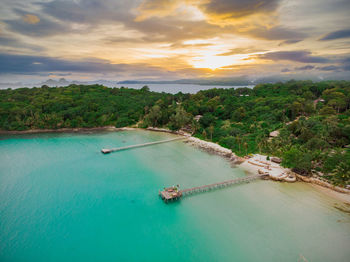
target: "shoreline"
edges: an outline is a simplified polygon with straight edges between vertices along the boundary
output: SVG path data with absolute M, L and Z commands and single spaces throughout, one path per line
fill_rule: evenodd
M 0 135 L 4 135 L 25 134 L 29 134 L 50 133 L 75 133 L 97 131 L 117 131 L 128 130 L 128 128 L 117 128 L 113 126 L 105 126 L 101 127 L 83 128 L 68 128 L 48 129 L 32 129 L 20 131 L 12 130 L 11 131 L 7 130 L 0 130 Z
M 269 179 L 274 181 L 285 182 L 297 182 L 295 181 L 306 183 L 315 188 L 322 193 L 327 195 L 340 201 L 344 203 L 350 204 L 350 190 L 333 185 L 325 181 L 316 178 L 310 177 L 305 177 L 297 174 L 293 172 L 289 169 L 283 167 L 279 164 L 267 161 L 271 163 L 273 168 L 275 168 L 275 174 L 270 174 Z M 203 150 L 209 153 L 218 155 L 225 158 L 233 164 L 237 166 L 242 168 L 246 173 L 251 174 L 256 174 L 263 168 L 248 162 L 252 162 L 244 158 L 239 157 L 231 150 L 223 147 L 213 142 L 205 141 L 195 137 L 188 133 L 180 131 L 175 132 L 167 129 L 153 128 L 154 127 L 145 129 L 146 130 L 158 132 L 165 132 L 188 137 L 187 141 L 184 142 Z M 287 175 L 284 177 L 280 177 L 276 174 L 281 173 L 290 174 L 296 178 L 289 181 Z M 266 159 L 266 156 L 256 154 L 255 157 L 260 157 Z
M 189 133 L 181 131 L 173 131 L 168 129 L 151 127 L 146 128 L 126 127 L 117 128 L 113 126 L 102 126 L 104 127 L 84 128 L 71 128 L 49 129 L 35 129 L 20 131 L 10 131 L 0 130 L 0 135 L 26 134 L 49 133 L 81 133 L 99 131 L 108 131 L 112 132 L 119 131 L 130 131 L 141 130 L 157 132 L 161 132 L 188 137 L 184 142 L 203 150 L 209 153 L 218 155 L 225 158 L 233 164 L 240 167 L 249 174 L 255 174 L 261 171 L 261 166 L 253 163 L 244 158 L 239 157 L 229 149 L 223 147 L 218 144 L 194 137 Z M 296 174 L 288 169 L 283 167 L 279 164 L 273 163 L 273 168 L 276 168 L 277 172 L 289 174 L 293 173 L 297 180 L 309 184 L 321 192 L 342 202 L 350 204 L 350 190 L 332 185 L 325 181 L 311 177 L 306 177 Z M 272 180 L 284 182 L 283 178 L 270 174 L 270 179 Z M 253 157 L 257 157 L 266 159 L 266 156 L 257 154 Z M 294 181 L 288 181 L 293 183 Z

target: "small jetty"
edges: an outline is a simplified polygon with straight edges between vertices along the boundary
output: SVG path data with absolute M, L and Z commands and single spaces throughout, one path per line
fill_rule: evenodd
M 186 139 L 186 137 L 180 137 L 176 138 L 165 140 L 153 142 L 151 142 L 140 144 L 127 146 L 116 148 L 107 149 L 103 149 L 100 151 L 104 154 L 107 154 L 113 152 L 121 151 L 131 149 L 143 147 L 159 144 L 164 143 L 180 140 Z
M 180 190 L 179 191 L 179 186 L 175 186 L 167 188 L 164 188 L 164 190 L 159 192 L 160 197 L 165 201 L 164 202 L 179 200 L 181 197 L 194 194 L 208 191 L 216 189 L 222 188 L 236 184 L 247 183 L 260 178 L 267 177 L 268 177 L 268 174 L 264 173 L 263 174 L 259 174 L 230 180 L 222 182 L 215 183 L 191 188 Z
M 179 191 L 179 186 L 171 186 L 173 187 L 164 188 L 164 190 L 159 192 L 160 197 L 164 200 L 164 202 L 172 201 L 180 199 L 182 197 L 182 193 L 180 189 Z

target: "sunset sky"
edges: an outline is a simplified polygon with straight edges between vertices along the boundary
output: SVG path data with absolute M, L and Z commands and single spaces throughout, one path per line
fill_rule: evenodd
M 327 78 L 350 79 L 350 0 L 190 0 L 10 0 L 0 0 L 0 82 L 23 81 L 62 78 L 80 80 L 107 79 L 111 80 L 142 79 L 167 80 L 186 78 L 250 76 L 251 78 L 272 75 L 314 77 L 321 79 Z

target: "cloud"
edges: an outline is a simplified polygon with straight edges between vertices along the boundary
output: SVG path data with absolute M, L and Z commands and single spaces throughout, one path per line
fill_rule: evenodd
M 255 47 L 250 47 L 248 48 L 238 48 L 230 49 L 230 51 L 219 54 L 216 56 L 228 56 L 240 54 L 247 54 L 261 52 L 267 51 L 266 50 L 254 48 Z
M 288 40 L 283 42 L 288 44 L 293 43 L 299 42 L 308 36 L 307 35 L 307 34 L 298 30 L 294 30 L 286 27 L 280 26 L 269 27 L 263 26 L 256 26 L 256 27 L 243 33 L 247 34 L 256 38 L 264 39 L 269 40 Z
M 256 58 L 260 59 L 276 61 L 284 60 L 297 62 L 304 63 L 326 63 L 330 61 L 329 59 L 324 57 L 318 56 L 313 56 L 310 51 L 279 51 L 275 52 L 270 52 L 263 54 L 252 56 L 252 58 Z
M 321 41 L 332 40 L 347 38 L 349 38 L 350 36 L 350 29 L 345 29 L 347 30 L 340 30 L 329 33 L 320 39 Z
M 139 63 L 135 64 L 113 64 L 106 60 L 96 59 L 91 59 L 71 60 L 51 57 L 41 56 L 18 55 L 6 54 L 0 54 L 0 74 L 12 74 L 33 75 L 31 74 L 41 75 L 44 73 L 54 74 L 71 73 L 108 74 L 124 74 L 143 76 L 170 76 L 176 73 L 154 66 L 147 64 L 143 64 Z
M 25 14 L 22 18 L 24 22 L 25 22 L 29 24 L 38 24 L 36 23 L 40 22 L 40 20 L 38 16 L 30 14 Z
M 182 17 L 174 17 L 168 18 L 161 15 L 157 17 L 150 16 L 148 19 L 141 21 L 137 19 L 138 15 L 135 11 L 140 5 L 140 1 L 122 1 L 106 0 L 102 1 L 98 0 L 83 0 L 79 1 L 54 1 L 41 3 L 37 4 L 42 8 L 42 13 L 55 18 L 63 23 L 69 28 L 70 23 L 77 23 L 86 25 L 91 29 L 100 27 L 102 30 L 104 25 L 119 25 L 123 26 L 124 30 L 133 30 L 144 35 L 139 37 L 142 41 L 138 39 L 134 41 L 151 43 L 162 42 L 176 43 L 185 40 L 203 38 L 210 38 L 222 33 L 232 32 L 232 28 L 222 29 L 216 25 L 209 24 L 205 21 L 187 20 Z M 120 36 L 109 37 L 110 42 L 129 42 L 128 35 Z M 155 2 L 159 5 L 164 6 L 168 6 L 168 1 L 163 0 Z M 154 5 L 153 1 L 145 1 L 143 5 L 150 6 Z
M 260 15 L 265 14 L 273 20 L 276 19 L 269 13 L 276 11 L 280 0 L 265 1 L 261 0 L 248 0 L 244 1 L 230 0 L 203 1 L 195 0 L 149 0 L 140 2 L 140 0 L 121 1 L 107 0 L 84 0 L 76 1 L 60 0 L 62 1 L 35 2 L 35 6 L 40 9 L 39 14 L 29 13 L 23 9 L 13 9 L 21 18 L 4 20 L 12 31 L 31 36 L 50 36 L 65 33 L 81 33 L 81 30 L 73 29 L 80 25 L 90 32 L 94 29 L 103 30 L 103 25 L 118 25 L 123 26 L 125 30 L 133 30 L 145 36 L 140 36 L 145 43 L 166 42 L 175 44 L 185 40 L 196 39 L 207 39 L 226 34 L 237 34 L 265 40 L 276 40 L 297 41 L 304 39 L 307 35 L 299 30 L 294 29 L 268 22 L 266 17 L 262 18 L 249 18 L 254 14 Z M 242 24 L 226 23 L 224 27 L 221 22 L 226 21 L 226 17 L 243 17 L 248 18 Z M 205 14 L 201 20 L 189 19 L 199 12 L 199 8 Z M 212 15 L 224 14 L 225 18 L 220 18 L 215 22 Z M 190 10 L 186 16 L 180 15 L 174 9 L 187 13 L 181 9 Z M 29 15 L 34 23 L 24 22 L 23 18 Z M 128 36 L 119 36 L 119 42 L 129 42 L 124 41 Z M 39 18 L 37 22 L 34 17 Z
M 56 71 L 67 72 L 96 72 L 100 70 L 107 71 L 117 70 L 117 67 L 113 68 L 111 64 L 107 63 L 92 61 L 74 61 L 48 57 L 42 56 L 16 55 L 6 54 L 0 54 L 0 72 L 4 74 L 5 73 L 26 74 L 46 72 L 52 72 Z
M 315 66 L 309 65 L 305 65 L 307 66 L 300 67 L 296 67 L 293 69 L 300 71 L 311 70 L 315 68 Z
M 39 19 L 37 14 L 27 14 L 24 10 L 18 9 L 14 9 L 16 14 L 20 15 L 20 17 L 15 19 L 8 19 L 3 21 L 8 26 L 11 31 L 23 34 L 23 35 L 36 36 L 46 36 L 55 35 L 58 33 L 62 33 L 70 31 L 67 26 L 57 22 L 52 21 L 52 20 L 47 18 L 43 18 Z
M 341 62 L 342 68 L 344 71 L 350 71 L 350 57 L 349 57 L 347 58 L 346 58 Z
M 250 16 L 254 14 L 261 13 L 270 13 L 275 11 L 279 5 L 280 0 L 243 0 L 245 1 L 239 0 L 212 0 L 198 6 L 208 15 L 216 16 L 222 19 L 230 19 L 234 18 L 235 19 Z
M 42 7 L 42 12 L 53 17 L 60 20 L 65 21 L 88 24 L 92 25 L 94 24 L 98 24 L 109 21 L 123 21 L 131 18 L 131 10 L 137 6 L 137 1 L 129 0 L 131 1 L 99 0 L 82 0 L 78 1 L 64 0 L 62 1 L 54 1 L 38 3 L 38 5 Z
M 26 49 L 32 50 L 35 51 L 41 51 L 45 50 L 45 48 L 35 45 L 26 43 L 21 41 L 21 40 L 11 37 L 7 36 L 0 36 L 0 47 L 4 47 L 4 46 L 13 48 Z
M 285 68 L 281 70 L 282 73 L 286 73 L 291 72 L 291 70 L 287 68 Z
M 138 21 L 142 21 L 151 17 L 164 17 L 173 14 L 174 10 L 180 6 L 181 2 L 182 1 L 176 0 L 145 0 L 139 5 L 137 9 L 139 13 L 135 20 Z
M 291 40 L 286 40 L 280 43 L 279 46 L 294 44 L 303 41 L 300 39 L 289 39 Z
M 342 69 L 342 67 L 333 65 L 328 65 L 330 66 L 319 67 L 315 68 L 322 71 L 337 71 L 341 69 Z
M 207 47 L 215 45 L 212 43 L 200 43 L 186 44 L 178 42 L 176 42 L 172 44 L 168 47 L 175 49 L 180 48 L 185 48 L 190 49 L 192 48 Z

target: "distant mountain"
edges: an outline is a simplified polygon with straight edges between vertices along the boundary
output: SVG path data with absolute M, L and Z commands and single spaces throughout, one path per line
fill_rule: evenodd
M 51 87 L 56 86 L 65 86 L 70 84 L 70 82 L 63 78 L 62 78 L 58 80 L 49 79 L 39 84 L 40 85 L 46 85 Z
M 118 81 L 101 80 L 94 80 L 92 81 L 72 81 L 71 84 L 76 84 L 89 85 L 96 84 L 103 85 L 109 87 L 113 87 L 117 86 L 118 82 Z
M 142 80 L 133 80 L 117 81 L 98 79 L 100 80 L 84 81 L 80 81 L 74 80 L 70 81 L 63 78 L 57 80 L 53 79 L 49 79 L 43 82 L 37 83 L 24 83 L 20 82 L 12 83 L 0 83 L 0 89 L 27 87 L 39 86 L 45 85 L 53 87 L 67 86 L 71 84 L 84 85 L 90 85 L 97 84 L 109 87 L 115 87 L 124 85 L 126 87 L 133 84 L 143 86 L 143 85 L 162 84 L 178 84 L 219 86 L 241 86 L 254 85 L 262 83 L 267 83 L 286 82 L 292 79 L 295 80 L 311 80 L 315 82 L 326 80 L 345 80 L 347 79 L 338 78 L 315 76 L 292 74 L 283 75 L 282 73 L 278 75 L 260 76 L 248 76 L 232 77 L 220 78 L 216 77 L 208 78 L 201 78 L 185 79 L 171 80 L 167 81 L 146 79 Z
M 114 87 L 116 86 L 118 82 L 116 81 L 101 80 L 87 81 L 67 81 L 66 79 L 62 78 L 58 80 L 49 79 L 43 82 L 39 83 L 39 86 L 46 85 L 51 87 L 62 86 L 66 86 L 72 84 L 83 85 L 87 85 L 98 84 L 103 85 L 109 87 Z

